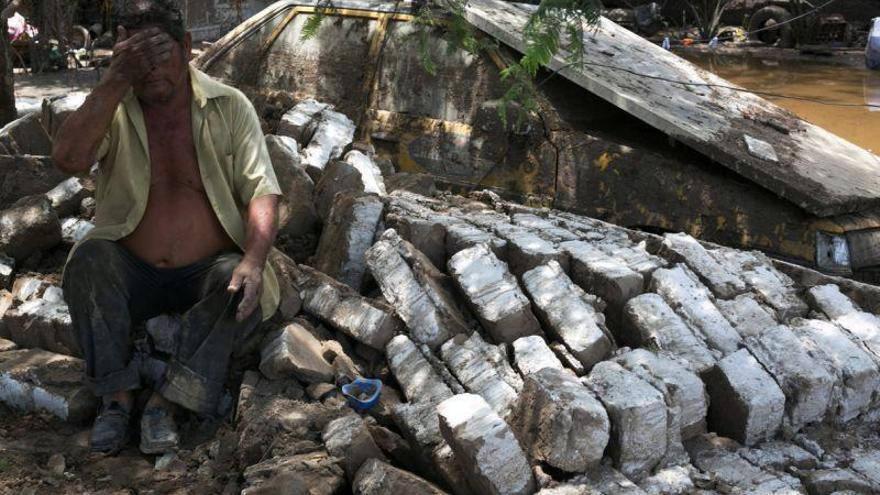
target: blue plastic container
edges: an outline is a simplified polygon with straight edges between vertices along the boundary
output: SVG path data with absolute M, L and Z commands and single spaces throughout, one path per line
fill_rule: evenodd
M 347 399 L 350 406 L 358 411 L 364 411 L 373 407 L 378 403 L 381 393 L 383 384 L 380 379 L 372 379 L 358 378 L 349 384 L 342 386 L 342 393 Z

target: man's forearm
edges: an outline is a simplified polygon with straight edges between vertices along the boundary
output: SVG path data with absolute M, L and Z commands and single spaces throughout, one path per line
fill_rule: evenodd
M 116 108 L 131 86 L 126 80 L 108 74 L 86 99 L 82 106 L 70 115 L 64 122 L 55 137 L 52 156 L 56 166 L 69 173 L 77 173 L 86 170 L 94 164 L 99 147 L 112 121 Z
M 269 252 L 274 244 L 278 230 L 278 197 L 274 195 L 267 195 L 252 200 L 248 208 L 247 234 L 244 261 L 249 262 L 261 267 L 265 264 Z

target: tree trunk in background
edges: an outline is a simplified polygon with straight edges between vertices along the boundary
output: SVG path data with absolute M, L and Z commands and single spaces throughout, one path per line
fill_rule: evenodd
M 10 44 L 8 38 L 4 33 L 0 33 L 2 48 L 0 48 L 0 75 L 3 78 L 0 81 L 0 125 L 4 125 L 14 120 L 17 116 L 14 91 L 13 62 L 10 53 Z

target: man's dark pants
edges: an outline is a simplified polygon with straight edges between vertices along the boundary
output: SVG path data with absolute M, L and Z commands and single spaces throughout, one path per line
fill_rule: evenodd
M 217 255 L 188 266 L 177 268 L 157 268 L 143 261 L 115 242 L 104 240 L 88 240 L 79 246 L 65 268 L 63 286 L 73 323 L 87 366 L 87 383 L 97 397 L 137 389 L 142 387 L 141 363 L 133 357 L 132 324 L 166 313 L 183 313 L 179 349 L 171 358 L 158 389 L 163 397 L 194 412 L 210 415 L 216 412 L 225 385 L 233 350 L 252 333 L 262 320 L 259 308 L 245 322 L 236 322 L 235 313 L 241 294 L 230 294 L 227 289 L 233 271 L 241 259 L 241 254 L 230 252 Z

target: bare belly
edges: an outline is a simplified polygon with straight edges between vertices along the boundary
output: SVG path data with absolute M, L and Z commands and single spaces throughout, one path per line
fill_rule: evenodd
M 120 241 L 122 245 L 144 261 L 158 267 L 169 268 L 186 266 L 228 249 L 236 249 L 234 242 L 229 238 L 216 216 L 208 200 L 206 193 L 173 181 L 161 181 L 151 186 L 147 207 L 140 223 L 133 233 Z

